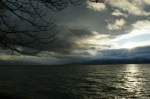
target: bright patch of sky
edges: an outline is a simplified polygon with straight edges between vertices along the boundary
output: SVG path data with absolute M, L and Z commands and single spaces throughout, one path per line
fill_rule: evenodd
M 150 27 L 148 26 L 144 28 L 143 26 L 143 29 L 139 30 L 140 29 L 135 30 L 134 29 L 131 33 L 123 35 L 118 37 L 113 40 L 112 39 L 114 46 L 112 47 L 117 48 L 128 48 L 126 49 L 130 48 L 129 49 L 131 48 L 145 46 L 149 46 L 150 44 Z

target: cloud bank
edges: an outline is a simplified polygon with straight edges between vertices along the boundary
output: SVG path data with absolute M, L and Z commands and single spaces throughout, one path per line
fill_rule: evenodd
M 76 57 L 76 55 L 81 56 L 93 56 L 97 54 L 97 53 L 101 53 L 101 50 L 104 50 L 112 48 L 113 44 L 111 42 L 112 40 L 122 36 L 123 35 L 129 34 L 133 31 L 139 29 L 139 30 L 143 28 L 144 27 L 149 27 L 150 25 L 150 10 L 149 6 L 150 4 L 150 0 L 107 0 L 103 3 L 96 3 L 85 0 L 82 5 L 78 6 L 70 6 L 67 8 L 59 12 L 50 12 L 44 17 L 49 19 L 51 15 L 55 21 L 57 27 L 53 32 L 57 29 L 57 35 L 54 41 L 48 45 L 44 45 L 38 46 L 35 44 L 36 46 L 47 50 L 46 51 L 45 53 L 50 53 L 52 52 L 59 56 L 63 53 L 63 55 L 68 57 L 69 54 L 72 57 Z M 45 36 L 43 32 L 38 36 L 43 37 L 41 36 L 45 37 L 50 34 L 48 33 L 50 32 L 45 32 Z M 46 11 L 47 13 L 47 10 L 43 10 Z M 42 53 L 44 56 L 43 52 Z

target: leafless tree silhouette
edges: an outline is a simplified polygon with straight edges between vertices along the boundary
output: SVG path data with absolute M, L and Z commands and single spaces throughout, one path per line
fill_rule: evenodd
M 82 0 L 0 0 L 0 44 L 1 48 L 7 48 L 20 53 L 23 54 L 35 54 L 41 51 L 50 49 L 46 47 L 49 46 L 50 48 L 51 43 L 56 40 L 56 36 L 59 31 L 57 30 L 57 26 L 53 20 L 50 16 L 50 14 L 49 13 L 49 17 L 44 18 L 49 12 L 46 10 L 42 10 L 44 9 L 48 9 L 52 11 L 60 11 L 69 6 L 69 5 L 73 5 L 76 6 L 81 4 Z

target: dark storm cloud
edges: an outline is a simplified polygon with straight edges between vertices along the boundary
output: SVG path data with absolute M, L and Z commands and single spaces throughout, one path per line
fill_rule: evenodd
M 76 36 L 80 39 L 85 39 L 81 37 L 93 36 L 93 32 L 90 31 L 96 31 L 99 35 L 103 35 L 104 34 L 109 35 L 109 38 L 114 38 L 117 36 L 129 33 L 133 30 L 136 29 L 135 24 L 138 25 L 137 23 L 140 22 L 144 24 L 146 21 L 150 21 L 149 16 L 150 16 L 149 7 L 149 1 L 145 0 L 144 1 L 134 0 L 110 0 L 105 0 L 105 2 L 103 3 L 95 3 L 85 2 L 85 4 L 81 6 L 77 7 L 70 7 L 58 13 L 56 13 L 56 20 L 57 24 L 62 25 L 60 26 L 65 26 L 68 31 L 73 34 L 72 37 L 71 36 L 67 38 L 69 38 L 76 38 Z M 94 47 L 86 47 L 90 49 L 89 50 Z M 85 32 L 85 30 L 88 30 L 86 34 Z M 80 31 L 79 33 L 79 30 L 84 30 L 84 31 Z M 103 44 L 102 48 L 104 46 Z M 73 39 L 76 40 L 78 39 Z
M 137 23 L 139 21 L 150 21 L 149 17 L 150 15 L 149 0 L 144 0 L 140 2 L 138 1 L 140 0 L 107 0 L 103 3 L 97 3 L 89 2 L 85 0 L 82 5 L 78 6 L 70 6 L 67 8 L 59 12 L 53 12 L 48 10 L 44 7 L 41 4 L 41 11 L 44 12 L 48 12 L 44 17 L 44 19 L 52 21 L 53 18 L 54 19 L 56 24 L 55 23 L 55 28 L 53 28 L 54 30 L 49 31 L 45 32 L 41 32 L 37 33 L 39 34 L 38 38 L 42 37 L 46 37 L 50 35 L 52 33 L 56 34 L 54 41 L 48 44 L 44 44 L 39 45 L 35 43 L 36 44 L 31 44 L 36 48 L 37 48 L 48 51 L 61 52 L 65 53 L 70 53 L 75 50 L 97 50 L 97 45 L 92 45 L 94 44 L 90 42 L 89 43 L 87 39 L 95 40 L 95 36 L 108 35 L 109 37 L 105 40 L 110 39 L 123 34 L 128 33 L 134 29 L 134 28 L 133 24 Z M 19 30 L 20 29 L 35 29 L 26 23 L 22 23 L 22 25 L 18 25 Z M 20 20 L 16 19 L 13 21 L 10 22 L 12 23 L 20 23 Z M 35 17 L 31 17 L 33 21 L 34 20 L 35 20 L 41 24 L 39 19 L 36 20 L 36 15 Z M 22 36 L 26 41 L 30 39 L 30 38 L 26 39 L 24 35 Z M 41 42 L 45 42 L 45 40 L 41 40 Z M 98 49 L 100 49 L 101 48 L 100 44 Z M 80 42 L 82 41 L 86 41 L 84 43 Z M 107 45 L 102 45 L 103 49 L 103 46 L 109 46 Z M 21 38 L 17 38 L 15 39 L 19 39 Z M 98 38 L 98 40 L 100 39 L 102 38 Z M 52 15 L 52 19 L 51 18 Z

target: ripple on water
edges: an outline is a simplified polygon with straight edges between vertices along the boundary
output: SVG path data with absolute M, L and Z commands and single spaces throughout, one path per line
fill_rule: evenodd
M 127 65 L 105 65 L 83 66 L 56 66 L 49 67 L 51 66 L 43 67 L 15 67 L 15 69 L 10 69 L 5 67 L 3 68 L 0 67 L 0 91 L 6 92 L 14 94 L 33 97 L 33 99 L 114 99 L 116 96 L 116 99 L 126 98 L 133 99 L 150 99 L 150 65 L 140 64 L 142 65 L 129 64 Z M 6 70 L 9 69 L 8 71 Z

